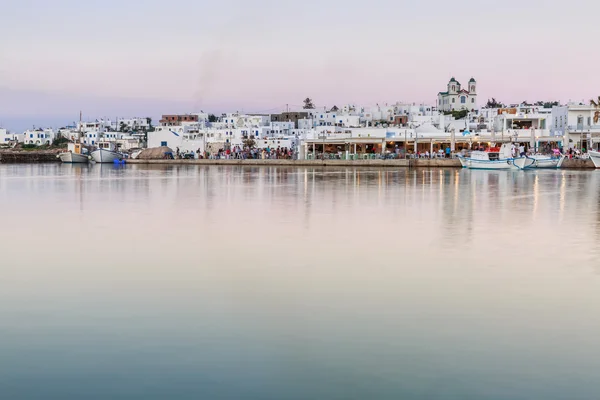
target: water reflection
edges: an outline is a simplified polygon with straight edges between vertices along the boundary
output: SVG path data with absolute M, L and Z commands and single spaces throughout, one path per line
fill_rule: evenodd
M 295 399 L 318 398 L 436 399 L 459 398 L 514 399 L 596 399 L 598 391 L 600 309 L 598 173 L 583 171 L 506 171 L 355 169 L 259 167 L 127 166 L 1 165 L 0 170 L 0 202 L 4 209 L 0 238 L 3 260 L 0 266 L 0 390 L 5 398 L 210 398 Z

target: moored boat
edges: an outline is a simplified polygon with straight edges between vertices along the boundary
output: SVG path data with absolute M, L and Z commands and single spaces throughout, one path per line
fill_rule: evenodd
M 63 163 L 87 163 L 89 159 L 88 155 L 84 154 L 84 150 L 80 144 L 76 143 L 68 143 L 68 152 L 61 153 L 57 156 L 61 161 Z
M 487 169 L 502 170 L 513 169 L 515 168 L 511 154 L 511 148 L 509 144 L 505 143 L 499 148 L 491 148 L 485 151 L 478 150 L 472 151 L 470 157 L 463 157 L 459 158 L 462 166 L 471 169 Z
M 109 144 L 110 143 L 103 143 L 101 147 L 91 153 L 92 160 L 98 163 L 114 163 L 115 160 L 119 161 L 123 159 L 123 154 L 113 150 Z
M 596 168 L 600 168 L 600 153 L 599 151 L 589 150 L 588 153 L 595 167 Z
M 566 157 L 565 155 L 561 155 L 557 157 L 554 157 L 542 155 L 532 155 L 528 156 L 520 157 L 514 159 L 514 165 L 521 169 L 521 170 L 538 168 L 547 169 L 560 168 L 562 165 Z

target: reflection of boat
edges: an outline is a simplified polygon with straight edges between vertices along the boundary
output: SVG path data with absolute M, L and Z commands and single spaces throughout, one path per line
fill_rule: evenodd
M 515 168 L 511 154 L 511 148 L 509 144 L 503 143 L 500 148 L 491 148 L 486 151 L 472 151 L 470 157 L 459 157 L 462 166 L 471 169 L 499 169 L 497 170 L 511 169 Z
M 115 151 L 111 148 L 110 143 L 101 143 L 101 147 L 91 153 L 92 160 L 98 163 L 112 163 L 116 160 L 123 160 L 123 156 L 120 152 Z
M 514 159 L 514 165 L 521 169 L 546 168 L 560 168 L 566 157 L 567 156 L 561 155 L 558 157 L 553 157 L 541 155 L 532 155 L 530 156 L 520 157 Z
M 600 152 L 598 151 L 589 150 L 588 153 L 595 167 L 596 168 L 600 168 Z
M 68 143 L 68 152 L 60 153 L 57 157 L 64 163 L 88 163 L 88 154 L 83 154 L 83 150 L 81 144 L 73 143 Z

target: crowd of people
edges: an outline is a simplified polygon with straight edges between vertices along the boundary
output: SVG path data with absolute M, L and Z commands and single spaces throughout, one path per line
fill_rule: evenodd
M 225 149 L 221 148 L 215 151 L 214 150 L 206 149 L 202 152 L 200 148 L 195 153 L 181 153 L 178 147 L 176 151 L 176 158 L 180 159 L 185 158 L 210 159 L 296 159 L 296 153 L 294 148 L 281 147 L 273 148 L 269 147 L 260 149 L 258 148 L 243 148 L 239 146 L 233 146 Z

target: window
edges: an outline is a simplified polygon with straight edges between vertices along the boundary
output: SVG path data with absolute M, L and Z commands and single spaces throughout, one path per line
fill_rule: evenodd
M 461 96 L 460 100 L 461 104 L 465 104 L 466 102 L 466 98 L 465 96 Z
M 452 103 L 455 103 L 455 98 L 452 98 Z
M 476 99 L 472 98 L 471 99 L 471 103 L 474 103 L 474 100 Z
M 453 85 L 452 88 L 453 92 L 455 89 L 455 85 Z
M 162 141 L 161 143 L 161 147 L 167 147 L 167 142 L 166 141 Z

